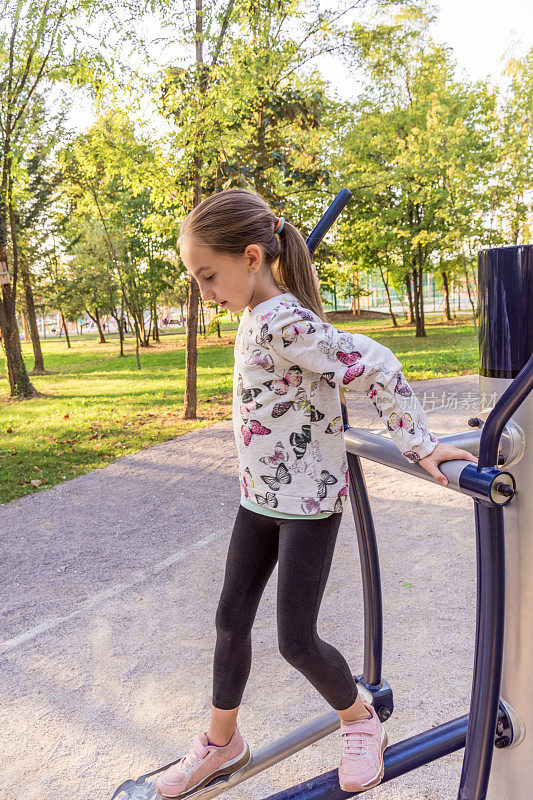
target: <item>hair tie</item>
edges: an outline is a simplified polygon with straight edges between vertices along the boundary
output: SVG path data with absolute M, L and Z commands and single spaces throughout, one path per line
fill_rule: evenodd
M 280 235 L 279 234 L 283 228 L 284 224 L 284 220 L 285 221 L 283 217 L 279 217 L 277 225 L 274 231 L 274 234 Z

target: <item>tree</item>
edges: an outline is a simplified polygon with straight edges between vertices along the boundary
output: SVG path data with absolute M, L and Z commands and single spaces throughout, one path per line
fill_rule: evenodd
M 429 31 L 433 18 L 423 7 L 413 4 L 392 15 L 392 19 L 369 26 L 354 25 L 353 40 L 355 59 L 370 77 L 366 89 L 354 107 L 354 124 L 345 137 L 345 171 L 352 176 L 355 209 L 351 212 L 360 220 L 353 227 L 353 233 L 363 233 L 363 240 L 357 238 L 354 248 L 372 253 L 375 264 L 385 260 L 387 268 L 403 274 L 409 303 L 410 315 L 416 327 L 416 336 L 425 337 L 423 290 L 425 272 L 437 270 L 441 259 L 436 255 L 443 248 L 461 258 L 465 275 L 469 281 L 473 249 L 485 229 L 484 219 L 489 197 L 486 187 L 494 160 L 491 126 L 494 112 L 494 98 L 484 85 L 472 87 L 458 83 L 454 76 L 454 66 L 446 49 L 432 41 Z
M 17 164 L 13 198 L 15 226 L 11 238 L 17 245 L 19 270 L 24 292 L 23 319 L 27 316 L 34 355 L 34 367 L 31 374 L 44 373 L 44 363 L 37 324 L 33 284 L 35 272 L 39 270 L 49 255 L 50 242 L 54 237 L 54 217 L 52 210 L 61 178 L 59 172 L 52 167 L 53 152 L 64 133 L 65 108 L 60 105 L 54 117 L 46 108 L 46 97 L 36 94 L 31 109 L 34 118 L 26 125 L 27 148 Z
M 533 50 L 532 47 L 523 59 L 510 59 L 506 66 L 506 72 L 510 79 L 510 84 L 501 109 L 498 143 L 499 147 L 498 181 L 499 193 L 497 208 L 500 234 L 503 241 L 516 245 L 531 242 L 533 222 L 533 198 L 532 194 L 533 178 Z
M 28 0 L 6 0 L 0 31 L 0 61 L 2 65 L 0 80 L 0 329 L 5 352 L 11 395 L 30 396 L 36 391 L 29 380 L 22 356 L 16 314 L 16 292 L 19 267 L 13 204 L 14 186 L 17 176 L 17 166 L 24 152 L 28 122 L 32 117 L 31 110 L 38 94 L 44 87 L 59 86 L 63 80 L 75 86 L 90 85 L 95 92 L 101 92 L 114 74 L 123 54 L 121 44 L 135 42 L 135 22 L 144 9 L 155 6 L 155 0 L 126 0 L 122 2 L 86 0 L 46 0 L 42 3 L 33 3 Z M 99 18 L 99 38 L 95 46 L 91 46 L 87 31 L 95 17 Z M 122 7 L 128 10 L 128 14 L 118 13 Z M 11 250 L 9 254 L 9 234 L 11 238 Z M 111 48 L 106 52 L 108 41 Z
M 323 11 L 316 1 L 306 8 L 302 3 L 274 4 L 269 0 L 229 2 L 217 16 L 211 16 L 197 0 L 195 25 L 196 61 L 190 68 L 175 67 L 165 72 L 162 79 L 160 109 L 174 124 L 167 152 L 180 155 L 165 176 L 167 184 L 173 182 L 184 213 L 199 205 L 203 191 L 210 193 L 235 186 L 247 186 L 262 194 L 274 210 L 282 208 L 302 230 L 324 205 L 322 195 L 328 195 L 328 176 L 318 163 L 317 153 L 321 146 L 319 126 L 324 104 L 324 83 L 316 75 L 303 77 L 297 74 L 315 55 L 341 48 L 343 33 L 335 23 L 349 8 Z M 198 286 L 191 277 L 187 319 L 186 384 L 183 417 L 196 417 L 196 340 L 198 321 Z M 290 26 L 297 20 L 302 32 L 297 41 Z M 302 20 L 307 9 L 313 20 Z M 204 60 L 204 44 L 210 55 Z

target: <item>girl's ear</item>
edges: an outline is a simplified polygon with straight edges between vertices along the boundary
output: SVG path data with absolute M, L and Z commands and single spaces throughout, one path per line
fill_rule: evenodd
M 244 255 L 248 258 L 249 266 L 257 272 L 259 269 L 263 261 L 263 254 L 261 246 L 257 244 L 250 244 L 245 248 Z

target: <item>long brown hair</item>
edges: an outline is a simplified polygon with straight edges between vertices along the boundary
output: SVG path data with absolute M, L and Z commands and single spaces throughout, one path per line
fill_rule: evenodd
M 236 188 L 221 191 L 207 198 L 191 211 L 182 223 L 180 233 L 189 235 L 199 243 L 207 245 L 217 252 L 235 255 L 241 255 L 249 244 L 260 244 L 264 252 L 264 266 L 271 271 L 274 282 L 282 292 L 290 292 L 296 296 L 302 305 L 317 314 L 322 321 L 327 321 L 324 311 L 318 285 L 318 278 L 305 241 L 299 231 L 285 219 L 280 235 L 273 234 L 278 222 L 278 217 L 259 194 L 243 188 Z

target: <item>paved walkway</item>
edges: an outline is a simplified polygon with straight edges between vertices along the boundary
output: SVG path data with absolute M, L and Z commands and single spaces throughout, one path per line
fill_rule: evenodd
M 239 501 L 237 465 L 231 421 L 226 421 L 125 457 L 104 468 L 0 508 L 0 560 L 6 577 L 0 585 L 0 784 L 4 800 L 109 800 L 116 785 L 184 754 L 194 734 L 205 727 L 209 718 L 216 610 L 228 542 Z M 395 692 L 395 711 L 387 726 L 391 743 L 468 712 L 475 624 L 475 547 L 472 503 L 467 497 L 366 461 L 365 470 L 381 551 L 385 623 L 384 675 Z M 254 659 L 239 718 L 240 729 L 255 749 L 329 709 L 321 695 L 278 654 L 275 624 L 275 576 L 263 594 L 253 633 Z M 353 520 L 347 505 L 319 618 L 319 634 L 342 651 L 356 674 L 361 671 L 363 631 L 359 566 Z M 227 797 L 255 800 L 338 766 L 341 744 L 339 731 L 231 790 Z M 422 400 L 424 391 L 431 429 L 436 434 L 464 430 L 477 408 L 477 375 L 452 379 L 411 383 Z M 368 793 L 369 800 L 456 800 L 462 757 L 460 752 Z M 348 393 L 351 424 L 376 430 L 382 425 L 366 397 Z M 451 407 L 430 411 L 430 394 L 452 400 Z M 453 391 L 460 408 L 453 408 Z

